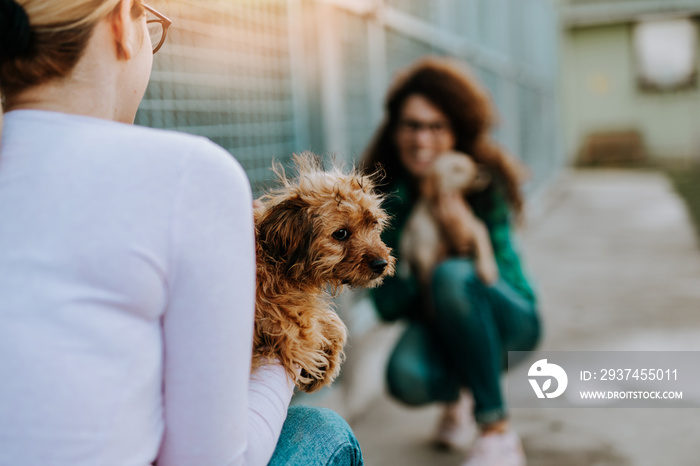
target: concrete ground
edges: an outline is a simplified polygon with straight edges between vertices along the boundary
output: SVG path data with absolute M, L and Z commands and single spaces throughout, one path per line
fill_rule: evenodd
M 684 205 L 664 176 L 656 172 L 597 170 L 572 172 L 560 178 L 555 187 L 537 202 L 537 210 L 520 235 L 527 266 L 538 285 L 546 334 L 540 348 L 545 350 L 700 350 L 700 250 Z M 691 409 L 512 409 L 512 422 L 522 438 L 530 466 L 681 466 L 700 465 L 700 449 L 697 445 L 697 433 L 700 422 L 700 400 L 688 400 Z M 437 406 L 408 410 L 383 395 L 351 421 L 364 452 L 366 463 L 371 466 L 458 465 L 463 459 L 464 453 L 441 453 L 430 449 L 429 440 L 439 413 Z

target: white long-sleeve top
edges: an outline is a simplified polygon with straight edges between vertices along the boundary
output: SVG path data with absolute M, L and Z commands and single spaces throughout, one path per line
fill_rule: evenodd
M 20 110 L 6 113 L 0 146 L 0 466 L 145 466 L 158 457 L 158 466 L 209 466 L 268 463 L 278 438 L 293 390 L 291 382 L 280 365 L 267 366 L 250 378 L 255 276 L 255 261 L 251 190 L 243 170 L 227 152 L 203 138 L 122 124 L 88 117 L 36 110 Z

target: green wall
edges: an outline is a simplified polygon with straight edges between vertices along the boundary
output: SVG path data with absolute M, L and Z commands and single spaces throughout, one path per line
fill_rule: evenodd
M 565 119 L 563 127 L 567 153 L 572 159 L 576 157 L 587 135 L 593 132 L 620 129 L 636 129 L 641 132 L 649 155 L 655 158 L 681 158 L 700 157 L 700 88 L 660 93 L 639 90 L 636 85 L 635 62 L 632 44 L 632 24 L 615 25 L 571 29 L 563 33 L 562 55 L 562 93 Z

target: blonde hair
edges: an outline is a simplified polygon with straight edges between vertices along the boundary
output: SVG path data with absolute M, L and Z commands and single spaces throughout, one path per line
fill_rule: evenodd
M 53 33 L 81 28 L 86 26 L 91 27 L 117 7 L 121 0 L 74 0 L 70 1 L 42 0 L 14 0 L 23 7 L 30 19 L 31 26 L 37 33 L 44 32 L 49 32 Z
M 29 37 L 26 47 L 12 56 L 0 56 L 0 90 L 6 105 L 11 104 L 12 98 L 24 90 L 51 80 L 68 76 L 80 59 L 97 23 L 116 9 L 122 0 L 8 0 L 19 5 L 25 12 L 24 20 L 28 19 Z M 144 11 L 140 0 L 135 0 L 131 13 L 136 17 Z

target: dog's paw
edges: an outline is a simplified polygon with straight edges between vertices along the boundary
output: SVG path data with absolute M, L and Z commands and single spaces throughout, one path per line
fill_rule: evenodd
M 312 366 L 306 367 L 302 366 L 300 373 L 296 380 L 296 385 L 303 391 L 310 393 L 329 385 L 335 380 L 339 373 L 344 354 L 341 348 L 325 348 L 318 359 L 317 359 Z
M 318 378 L 314 377 L 303 369 L 302 369 L 297 380 L 297 387 L 301 390 L 307 393 L 311 393 L 316 391 L 331 383 L 329 382 L 326 377 L 322 377 Z

